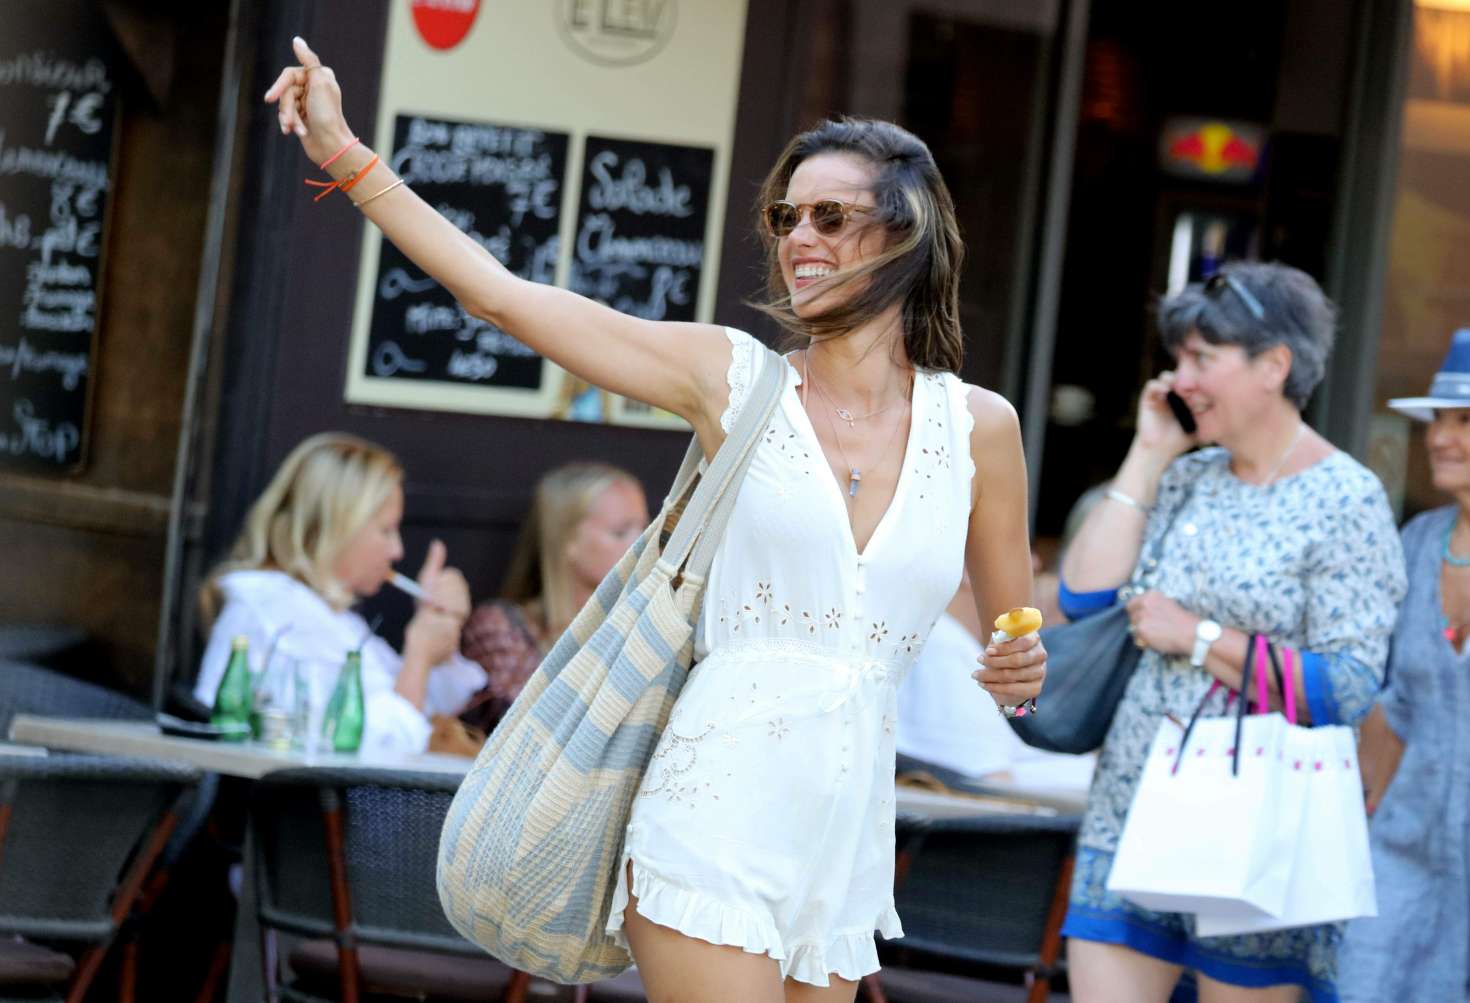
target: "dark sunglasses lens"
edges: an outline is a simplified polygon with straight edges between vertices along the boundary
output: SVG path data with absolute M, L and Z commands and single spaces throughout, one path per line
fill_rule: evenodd
M 799 211 L 796 206 L 786 202 L 775 202 L 766 207 L 764 215 L 766 223 L 770 231 L 774 236 L 783 237 L 789 234 L 798 225 Z
M 822 235 L 831 235 L 841 229 L 845 221 L 844 207 L 841 203 L 834 200 L 822 200 L 812 206 L 812 223 L 815 229 Z

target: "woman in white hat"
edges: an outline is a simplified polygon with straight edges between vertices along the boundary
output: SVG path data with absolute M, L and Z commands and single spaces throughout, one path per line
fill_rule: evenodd
M 1446 359 L 1425 397 L 1390 400 L 1389 406 L 1423 423 L 1434 487 L 1452 497 L 1452 503 L 1416 516 L 1401 531 L 1410 587 L 1394 631 L 1385 689 L 1363 727 L 1362 754 L 1379 916 L 1350 923 L 1340 954 L 1340 989 L 1345 1003 L 1374 1003 L 1389 998 L 1408 1003 L 1464 999 L 1470 972 L 1470 821 L 1470 682 L 1466 640 L 1470 632 L 1470 327 L 1456 332 Z

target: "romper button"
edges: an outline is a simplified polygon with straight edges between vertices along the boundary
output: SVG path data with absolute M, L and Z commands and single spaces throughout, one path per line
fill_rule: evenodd
M 855 594 L 859 596 L 864 595 L 864 589 L 858 586 L 855 590 Z

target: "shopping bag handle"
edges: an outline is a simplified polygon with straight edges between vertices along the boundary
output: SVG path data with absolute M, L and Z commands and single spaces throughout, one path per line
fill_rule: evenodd
M 1267 704 L 1268 691 L 1264 679 L 1264 668 L 1266 645 L 1263 635 L 1252 634 L 1248 641 L 1246 659 L 1243 668 L 1240 689 L 1231 691 L 1239 702 L 1236 711 L 1235 741 L 1232 750 L 1232 776 L 1237 776 L 1246 703 L 1245 694 L 1253 674 L 1257 680 L 1258 694 L 1263 711 Z M 1188 742 L 1208 701 L 1224 685 L 1216 678 L 1196 706 L 1184 730 L 1174 764 L 1171 768 L 1171 775 L 1176 775 L 1185 755 Z
M 1294 725 L 1298 724 L 1295 690 L 1294 668 L 1295 654 L 1291 647 L 1284 645 L 1285 651 L 1278 658 L 1278 648 L 1274 643 L 1266 642 L 1274 674 L 1282 697 L 1285 716 L 1289 724 Z M 1282 663 L 1283 659 L 1285 663 L 1284 671 Z

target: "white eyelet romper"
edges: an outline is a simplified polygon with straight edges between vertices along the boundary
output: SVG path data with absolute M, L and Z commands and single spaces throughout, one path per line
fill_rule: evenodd
M 728 432 L 762 364 L 780 364 L 789 370 L 782 398 L 749 469 L 708 582 L 696 647 L 697 662 L 658 743 L 632 814 L 607 931 L 621 940 L 629 859 L 639 914 L 691 937 L 767 955 L 779 962 L 783 977 L 827 987 L 829 972 L 853 981 L 878 969 L 873 930 L 888 938 L 903 936 L 893 905 L 894 837 L 894 734 L 897 686 L 961 581 L 973 469 L 969 446 L 972 423 L 962 383 L 953 374 L 920 374 L 914 383 L 911 432 L 895 496 L 862 555 L 856 551 L 844 498 L 798 397 L 799 374 L 742 332 L 731 330 L 730 406 L 721 423 Z

